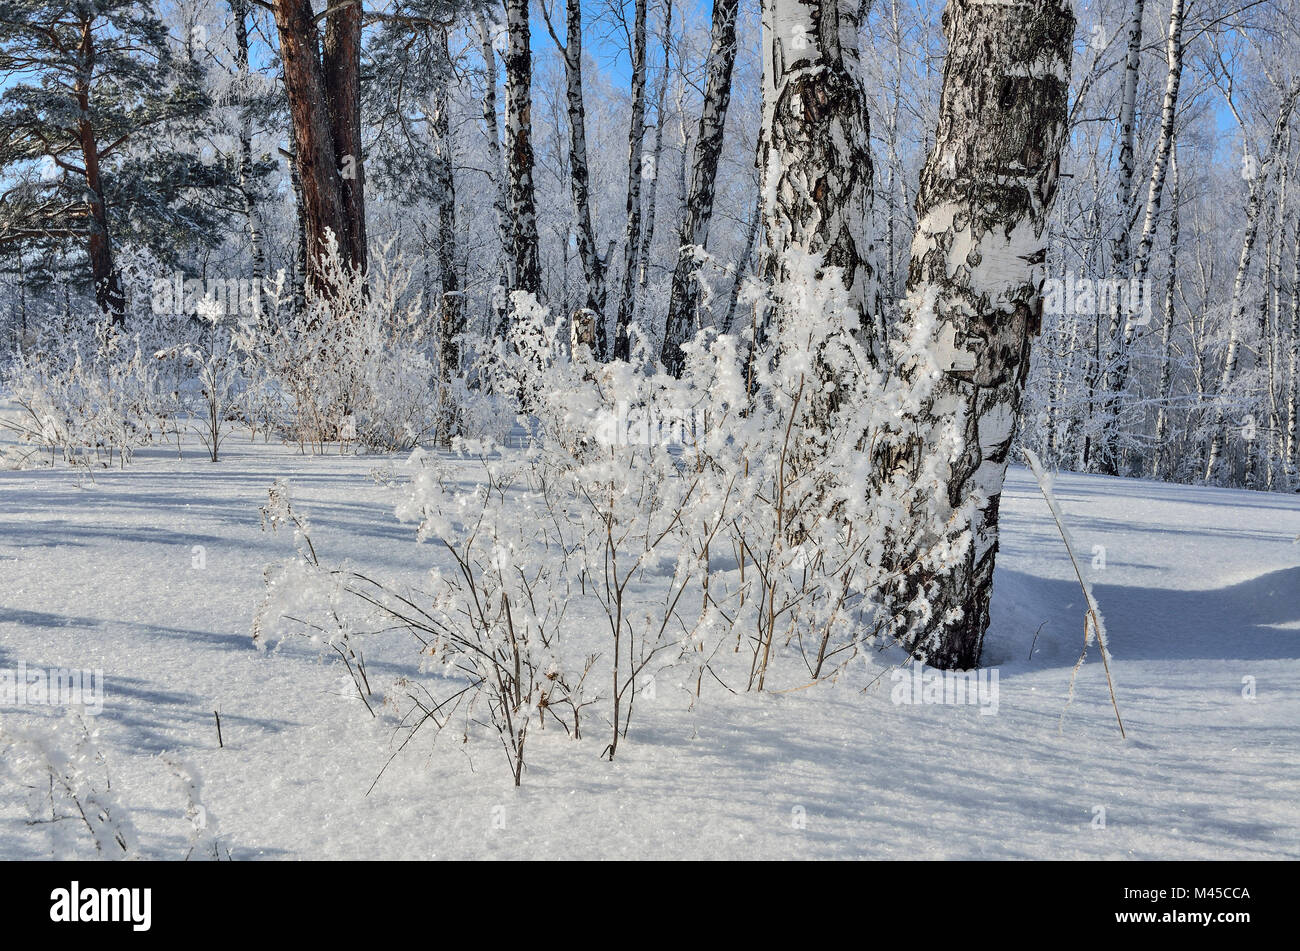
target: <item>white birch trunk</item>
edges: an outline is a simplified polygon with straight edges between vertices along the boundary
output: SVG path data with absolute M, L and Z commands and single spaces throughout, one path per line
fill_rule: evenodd
M 1060 156 L 1066 138 L 1070 56 L 1075 21 L 1066 0 L 951 0 L 943 18 L 948 47 L 936 140 L 921 178 L 904 320 L 912 320 L 932 299 L 941 335 L 936 359 L 943 371 L 928 405 L 920 409 L 920 432 L 949 420 L 964 437 L 964 448 L 952 461 L 946 492 L 953 516 L 969 501 L 974 501 L 969 527 L 971 543 L 965 555 L 942 574 L 922 579 L 932 611 L 919 639 L 912 645 L 932 666 L 967 669 L 978 663 L 989 616 L 1001 492 L 1029 365 L 1031 340 L 1040 328 L 1046 226 L 1057 184 Z M 934 452 L 934 446 L 918 441 L 914 453 Z
M 872 172 L 869 120 L 859 65 L 857 0 L 763 0 L 763 116 L 759 160 L 765 222 L 761 267 L 767 277 L 779 281 L 784 251 L 797 247 L 823 255 L 823 264 L 841 268 L 844 283 L 861 316 L 859 333 L 877 354 L 883 346 L 876 264 L 871 238 Z
M 1236 374 L 1241 342 L 1241 332 L 1245 306 L 1245 289 L 1257 237 L 1267 175 L 1279 152 L 1282 140 L 1300 92 L 1300 80 L 1296 80 L 1283 97 L 1265 158 L 1251 184 L 1247 208 L 1246 227 L 1235 276 L 1228 320 L 1229 340 L 1212 420 L 1212 436 L 1204 474 L 1205 482 L 1212 482 L 1218 469 L 1226 436 L 1225 427 L 1226 409 L 1225 400 Z

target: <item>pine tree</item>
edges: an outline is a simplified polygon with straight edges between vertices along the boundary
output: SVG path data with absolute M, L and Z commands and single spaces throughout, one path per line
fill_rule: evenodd
M 169 126 L 192 120 L 208 106 L 193 62 L 172 56 L 164 26 L 148 6 L 129 0 L 101 0 L 54 5 L 37 0 L 8 0 L 0 6 L 0 71 L 23 79 L 8 86 L 0 100 L 0 166 L 19 181 L 0 204 L 0 245 L 64 238 L 85 244 L 96 303 L 117 324 L 125 320 L 125 296 L 114 256 L 116 229 L 132 217 L 153 219 L 155 232 L 166 224 L 179 190 L 188 185 L 220 185 L 220 169 L 204 168 L 191 154 L 128 154 L 131 146 Z

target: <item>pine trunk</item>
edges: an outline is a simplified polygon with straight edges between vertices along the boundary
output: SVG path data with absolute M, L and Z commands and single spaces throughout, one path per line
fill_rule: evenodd
M 92 271 L 92 278 L 97 305 L 113 324 L 121 326 L 125 321 L 125 296 L 114 259 L 106 203 L 100 174 L 98 140 L 91 120 L 90 88 L 96 65 L 96 48 L 91 20 L 82 22 L 81 39 L 77 52 L 79 69 L 73 90 L 78 108 L 77 130 L 85 174 L 89 212 L 87 249 Z
M 327 233 L 333 235 L 345 255 L 348 244 L 342 181 L 326 97 L 326 87 L 318 52 L 318 39 L 310 0 L 274 0 L 273 10 L 280 41 L 280 53 L 294 139 L 293 156 L 301 197 L 301 220 L 307 247 L 305 280 L 309 284 L 318 284 L 321 270 L 320 258 Z
M 362 33 L 362 6 L 360 2 L 333 7 L 327 15 L 322 47 L 322 68 L 326 99 L 336 157 L 343 219 L 339 242 L 347 263 L 361 271 L 367 268 L 367 251 L 360 104 L 360 64 Z

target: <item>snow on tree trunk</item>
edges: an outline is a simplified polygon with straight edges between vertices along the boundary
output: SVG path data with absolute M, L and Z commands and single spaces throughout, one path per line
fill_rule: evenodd
M 1066 138 L 1070 54 L 1075 22 L 1066 0 L 951 0 L 943 18 L 948 41 L 936 141 L 921 175 L 904 321 L 918 320 L 932 300 L 939 330 L 936 360 L 945 370 L 920 414 L 921 432 L 949 420 L 964 437 L 964 450 L 952 460 L 946 495 L 954 516 L 972 499 L 969 548 L 952 568 L 923 580 L 932 612 L 913 648 L 937 668 L 970 668 L 978 663 L 989 618 L 1000 496 L 1029 364 L 1031 337 L 1040 330 L 1046 225 L 1057 183 L 1061 150 Z M 917 455 L 935 450 L 921 440 L 912 447 Z
M 780 270 L 786 249 L 797 248 L 823 255 L 823 265 L 841 268 L 844 283 L 861 316 L 861 334 L 878 351 L 883 341 L 870 223 L 873 169 L 866 98 L 860 77 L 858 45 L 859 7 L 857 0 L 763 0 L 763 108 L 759 160 L 764 219 L 763 274 L 774 283 L 786 279 Z
M 632 37 L 631 115 L 629 132 L 628 175 L 626 198 L 626 222 L 624 240 L 624 266 L 618 300 L 613 355 L 616 360 L 629 360 L 630 354 L 629 325 L 634 314 L 637 253 L 639 249 L 641 228 L 641 182 L 645 171 L 642 160 L 644 136 L 646 85 L 646 32 L 647 0 L 636 0 Z
M 1293 487 L 1300 483 L 1300 440 L 1298 430 L 1300 426 L 1298 399 L 1300 395 L 1300 380 L 1296 379 L 1300 367 L 1300 216 L 1298 216 L 1293 240 L 1294 246 L 1291 280 L 1290 323 L 1289 339 L 1286 344 L 1288 351 L 1288 384 L 1286 400 L 1287 428 L 1285 455 L 1290 482 Z
M 521 290 L 537 295 L 541 292 L 537 221 L 533 178 L 534 160 L 532 140 L 531 93 L 532 73 L 528 0 L 506 0 L 508 47 L 505 59 L 507 108 L 506 125 L 506 141 L 514 269 L 512 290 Z
M 436 87 L 433 98 L 432 130 L 433 134 L 432 175 L 437 191 L 438 225 L 438 261 L 441 285 L 439 335 L 440 369 L 443 384 L 448 385 L 459 373 L 460 359 L 458 337 L 465 330 L 463 302 L 456 268 L 457 246 L 455 204 L 456 197 L 450 126 L 451 105 L 447 86 L 454 69 L 449 52 L 447 28 L 440 28 L 437 35 L 438 50 L 446 71 Z M 439 440 L 445 443 L 450 434 L 444 429 Z
M 1149 185 L 1143 225 L 1133 272 L 1140 281 L 1146 278 L 1156 230 L 1156 221 L 1161 205 L 1164 186 L 1171 159 L 1183 62 L 1182 32 L 1184 13 L 1184 0 L 1172 0 L 1166 54 L 1168 69 L 1162 107 L 1158 144 Z M 1129 323 L 1125 330 L 1131 334 L 1133 325 Z
M 668 313 L 661 353 L 661 358 L 667 370 L 677 376 L 682 372 L 684 361 L 681 345 L 695 330 L 699 293 L 695 278 L 695 249 L 705 247 L 713 211 L 717 170 L 723 147 L 726 118 L 731 95 L 732 74 L 736 55 L 736 27 L 738 0 L 717 0 L 714 5 L 705 94 L 695 145 L 689 192 L 679 233 L 679 247 L 671 284 Z
M 645 201 L 646 215 L 640 246 L 637 268 L 637 283 L 638 307 L 643 300 L 649 277 L 650 257 L 655 234 L 660 163 L 662 155 L 664 124 L 664 108 L 671 65 L 672 29 L 673 6 L 671 0 L 665 0 L 661 40 L 663 51 L 663 61 L 659 79 L 656 84 L 655 101 L 656 114 L 654 143 L 648 161 L 647 193 Z
M 1264 442 L 1265 488 L 1271 491 L 1274 486 L 1276 463 L 1283 457 L 1283 447 L 1281 439 L 1281 410 L 1278 399 L 1279 332 L 1281 317 L 1281 269 L 1287 211 L 1289 163 L 1285 158 L 1281 163 L 1277 205 L 1274 211 L 1274 227 L 1270 233 L 1266 256 L 1269 278 L 1263 297 L 1260 326 L 1260 348 L 1266 370 L 1266 384 L 1263 396 L 1267 406 L 1268 418 L 1267 434 Z M 1283 156 L 1290 155 L 1291 132 L 1288 128 Z
M 1156 229 L 1175 133 L 1178 99 L 1183 63 L 1182 31 L 1184 14 L 1184 0 L 1172 0 L 1166 51 L 1167 73 L 1162 106 L 1159 136 L 1149 184 L 1143 219 L 1143 225 L 1133 266 L 1134 284 L 1144 295 Z M 1131 301 L 1116 356 L 1105 422 L 1107 428 L 1103 433 L 1102 469 L 1116 475 L 1119 468 L 1120 451 L 1118 447 L 1119 409 L 1117 402 L 1128 387 L 1131 365 L 1131 352 L 1137 326 L 1132 319 L 1138 306 Z M 1126 235 L 1122 241 L 1117 241 L 1116 248 L 1127 252 L 1128 240 Z M 1124 272 L 1116 269 L 1113 278 L 1122 279 Z M 1116 323 L 1112 321 L 1112 334 L 1116 332 Z M 1113 317 L 1119 313 L 1112 310 Z

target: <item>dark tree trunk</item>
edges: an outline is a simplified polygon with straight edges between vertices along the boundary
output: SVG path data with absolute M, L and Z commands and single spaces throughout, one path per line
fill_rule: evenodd
M 326 17 L 326 31 L 323 45 L 316 26 L 310 0 L 273 0 L 273 11 L 280 42 L 280 51 L 294 139 L 293 155 L 302 197 L 302 217 L 307 245 L 307 283 L 318 283 L 325 236 L 334 235 L 344 264 L 364 270 L 366 264 L 363 162 L 361 157 L 359 71 L 361 38 L 361 10 L 355 3 L 337 8 Z
M 645 128 L 646 70 L 646 30 L 647 0 L 635 0 L 633 34 L 631 91 L 632 108 L 629 132 L 628 179 L 626 198 L 626 225 L 624 239 L 624 267 L 618 300 L 613 355 L 616 360 L 630 359 L 629 327 L 635 312 L 636 261 L 640 243 L 642 206 L 641 183 L 644 173 L 642 159 Z
M 114 261 L 107 209 L 101 178 L 97 137 L 91 120 L 90 86 L 96 64 L 96 50 L 91 21 L 83 21 L 81 39 L 77 53 L 80 67 L 74 91 L 78 107 L 78 137 L 84 165 L 89 208 L 88 254 L 97 306 L 114 324 L 120 326 L 125 323 L 125 295 Z
M 679 248 L 673 274 L 661 358 L 668 372 L 679 376 L 683 368 L 682 345 L 698 327 L 696 312 L 700 295 L 696 275 L 695 249 L 706 245 L 714 204 L 716 177 L 724 142 L 725 123 L 731 95 L 731 82 L 736 53 L 736 25 L 738 0 L 716 0 L 713 9 L 712 30 L 705 95 L 696 138 L 689 192 L 679 236 Z
M 333 233 L 343 251 L 347 246 L 341 178 L 330 118 L 326 104 L 326 89 L 319 57 L 319 45 L 310 0 L 274 0 L 273 10 L 279 36 L 283 75 L 289 106 L 294 143 L 293 154 L 302 199 L 301 216 L 307 249 L 305 281 L 309 284 L 317 284 L 320 274 L 320 257 L 326 234 Z
M 348 263 L 362 271 L 366 268 L 367 256 L 360 104 L 360 63 L 362 24 L 361 2 L 340 7 L 328 14 L 322 47 L 323 80 L 340 182 L 343 228 L 339 240 Z

